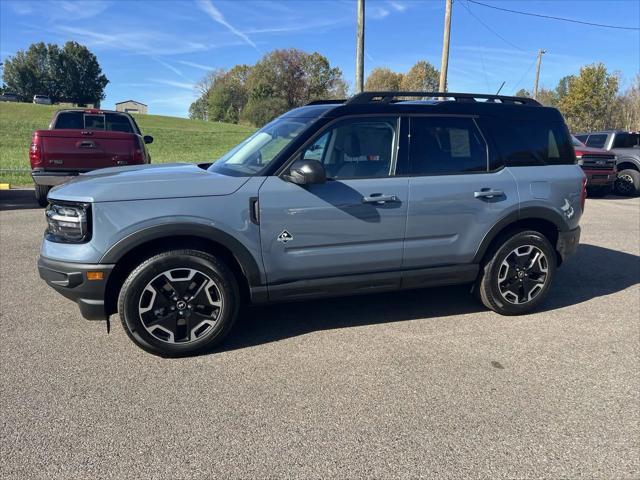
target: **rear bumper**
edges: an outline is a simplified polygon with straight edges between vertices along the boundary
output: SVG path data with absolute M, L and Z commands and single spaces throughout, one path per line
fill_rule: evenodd
M 581 231 L 581 227 L 576 227 L 575 229 L 567 231 L 560 231 L 558 236 L 558 240 L 556 245 L 556 249 L 560 256 L 563 261 L 575 253 L 579 243 Z
M 54 186 L 59 185 L 68 181 L 77 176 L 79 172 L 59 172 L 37 171 L 33 171 L 31 175 L 35 184 L 39 185 Z
M 38 260 L 38 268 L 40 276 L 50 286 L 61 294 L 77 303 L 83 318 L 90 320 L 103 320 L 108 318 L 105 308 L 105 294 L 107 282 L 114 265 L 98 264 L 84 264 L 56 261 L 40 256 Z M 86 276 L 88 271 L 95 272 L 103 272 L 104 278 L 100 280 L 89 281 Z

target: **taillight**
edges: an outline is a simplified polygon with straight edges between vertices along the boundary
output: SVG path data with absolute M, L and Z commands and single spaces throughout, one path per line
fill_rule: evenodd
M 585 204 L 587 195 L 587 191 L 586 187 L 587 185 L 587 178 L 583 176 L 582 182 L 581 199 L 580 197 L 581 206 L 581 210 L 584 214 L 585 208 Z
M 136 143 L 137 144 L 134 150 L 132 163 L 137 164 L 142 164 L 144 161 L 144 152 L 139 140 L 137 140 Z
M 582 156 L 583 158 L 583 152 L 578 150 L 575 150 L 576 160 L 577 158 L 577 164 L 582 166 L 583 165 L 583 161 Z
M 35 135 L 30 146 L 29 153 L 29 158 L 32 168 L 42 163 L 42 150 L 40 144 L 39 138 Z

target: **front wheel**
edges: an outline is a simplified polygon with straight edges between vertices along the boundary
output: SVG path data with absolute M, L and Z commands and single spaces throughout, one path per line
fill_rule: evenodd
M 38 204 L 42 207 L 48 206 L 48 201 L 47 197 L 51 187 L 46 185 L 41 185 L 35 184 L 35 197 Z
M 220 342 L 232 327 L 238 312 L 239 296 L 237 283 L 234 275 L 226 265 L 211 255 L 201 251 L 184 249 L 167 251 L 156 255 L 143 262 L 129 275 L 121 289 L 118 302 L 118 309 L 124 329 L 134 342 L 149 352 L 165 356 L 180 356 L 193 354 L 211 347 Z
M 556 255 L 552 246 L 546 237 L 537 231 L 520 231 L 510 236 L 499 246 L 490 252 L 483 266 L 477 287 L 481 301 L 488 308 L 502 315 L 516 315 L 525 313 L 533 309 L 541 303 L 546 296 L 556 270 Z
M 640 172 L 632 169 L 626 169 L 619 172 L 615 184 L 615 190 L 619 195 L 626 196 L 635 196 L 640 195 Z

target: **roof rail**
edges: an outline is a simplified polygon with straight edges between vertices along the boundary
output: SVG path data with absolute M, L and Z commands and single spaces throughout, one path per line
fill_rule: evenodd
M 307 106 L 316 105 L 337 104 L 345 103 L 348 101 L 345 99 L 316 99 L 304 105 Z
M 535 99 L 524 97 L 517 97 L 485 94 L 439 92 L 391 91 L 373 91 L 371 92 L 363 92 L 350 98 L 346 103 L 350 105 L 356 104 L 381 103 L 390 103 L 400 97 L 413 97 L 437 99 L 446 99 L 451 98 L 458 102 L 474 102 L 478 99 L 484 99 L 490 103 L 496 103 L 526 105 L 542 106 Z

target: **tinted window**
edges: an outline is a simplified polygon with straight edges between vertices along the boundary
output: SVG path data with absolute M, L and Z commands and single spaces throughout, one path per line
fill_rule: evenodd
M 394 142 L 397 125 L 397 118 L 388 118 L 370 119 L 360 119 L 348 120 L 340 123 L 323 134 L 310 146 L 303 152 L 302 158 L 320 160 L 324 165 L 328 177 L 338 179 L 368 177 L 384 177 L 390 174 L 392 162 Z
M 590 135 L 587 140 L 586 145 L 590 147 L 599 148 L 603 148 L 605 145 L 608 135 L 606 134 L 598 134 L 594 135 Z
M 571 139 L 564 123 L 556 122 L 536 122 L 500 119 L 493 119 L 492 124 L 492 135 L 507 166 L 525 166 L 575 164 L 575 156 Z
M 110 113 L 102 114 L 88 114 L 81 111 L 76 111 L 72 112 L 62 112 L 56 117 L 55 129 L 76 129 L 99 130 L 115 131 L 129 133 L 134 133 L 134 131 L 129 118 L 124 115 Z
M 640 134 L 627 133 L 616 134 L 614 139 L 613 148 L 632 148 L 636 146 L 640 145 Z
M 575 138 L 577 138 L 581 143 L 585 144 L 586 141 L 588 137 L 588 135 L 576 135 Z
M 473 120 L 466 118 L 449 118 L 415 117 L 411 118 L 409 155 L 410 159 L 409 173 L 417 175 L 432 175 L 453 174 L 482 171 L 487 171 L 487 148 Z

